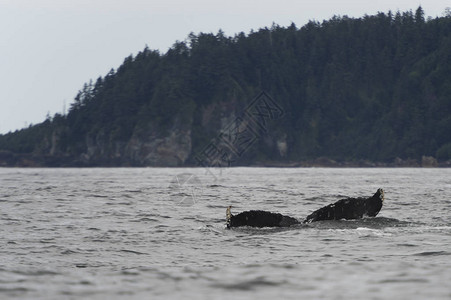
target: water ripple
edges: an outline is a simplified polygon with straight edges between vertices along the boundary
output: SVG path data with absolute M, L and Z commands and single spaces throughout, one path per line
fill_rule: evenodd
M 451 169 L 298 169 L 232 168 L 223 171 L 223 177 L 214 182 L 201 176 L 206 170 L 194 169 L 0 169 L 0 225 L 2 240 L 0 267 L 0 299 L 116 299 L 126 297 L 137 299 L 161 298 L 170 299 L 227 298 L 246 299 L 250 297 L 259 299 L 290 298 L 326 299 L 449 299 L 449 263 L 451 243 L 449 210 L 451 191 L 448 187 Z M 379 186 L 386 189 L 386 201 L 378 217 L 352 221 L 330 221 L 299 225 L 288 228 L 249 228 L 225 229 L 225 207 L 233 203 L 236 212 L 251 209 L 276 211 L 302 219 L 317 208 L 347 196 L 371 195 Z M 203 194 L 190 206 L 179 206 L 170 196 L 169 184 L 178 173 L 197 173 L 203 184 Z

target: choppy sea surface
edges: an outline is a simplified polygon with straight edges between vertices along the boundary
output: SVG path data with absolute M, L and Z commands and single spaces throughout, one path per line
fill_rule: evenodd
M 0 169 L 0 299 L 276 299 L 418 299 L 451 299 L 451 169 L 350 169 L 304 168 L 283 169 L 275 168 L 180 169 L 152 168 L 123 169 Z M 353 221 L 325 221 L 281 229 L 225 228 L 225 213 L 227 205 L 233 205 L 232 213 L 253 209 L 270 210 L 303 219 L 314 210 L 348 196 L 372 196 L 380 186 L 385 190 L 385 204 L 377 217 Z

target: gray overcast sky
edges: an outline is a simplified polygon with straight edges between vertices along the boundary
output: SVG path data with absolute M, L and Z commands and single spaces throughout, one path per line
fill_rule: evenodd
M 110 69 L 119 67 L 126 56 L 139 52 L 147 45 L 164 53 L 177 40 L 184 41 L 190 32 L 217 32 L 220 28 L 229 36 L 242 31 L 246 33 L 276 23 L 284 27 L 293 22 L 300 27 L 310 20 L 322 21 L 336 15 L 347 15 L 351 17 L 360 17 L 366 14 L 370 15 L 379 12 L 415 10 L 421 4 L 427 16 L 442 16 L 446 7 L 451 6 L 451 0 L 392 0 L 272 0 L 240 0 L 98 0 L 0 0 L 0 134 L 44 121 L 47 112 L 52 115 L 69 107 L 78 90 L 91 79 L 106 75 Z

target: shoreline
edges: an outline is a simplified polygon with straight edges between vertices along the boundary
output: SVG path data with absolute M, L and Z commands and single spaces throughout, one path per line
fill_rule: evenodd
M 349 161 L 338 161 L 325 157 L 321 157 L 314 159 L 299 161 L 259 161 L 246 164 L 241 164 L 229 166 L 212 166 L 212 168 L 247 167 L 286 168 L 451 168 L 451 160 L 443 161 L 437 161 L 434 157 L 424 156 L 420 159 L 405 159 L 397 158 L 390 162 L 376 162 L 364 159 Z M 73 157 L 63 156 L 44 156 L 29 154 L 17 154 L 5 151 L 0 151 L 0 168 L 139 168 L 152 167 L 175 168 L 203 168 L 205 167 L 193 164 L 173 165 L 140 165 L 129 162 L 115 161 L 117 162 L 107 161 L 88 162 Z

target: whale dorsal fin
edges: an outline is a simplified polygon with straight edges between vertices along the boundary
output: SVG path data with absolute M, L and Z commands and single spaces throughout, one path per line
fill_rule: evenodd
M 379 188 L 377 192 L 379 192 L 380 195 L 379 196 L 381 201 L 384 202 L 385 198 L 384 191 L 382 188 Z
M 231 223 L 231 216 L 232 218 L 231 210 L 232 206 L 228 206 L 226 212 L 226 223 L 228 228 L 230 227 Z

